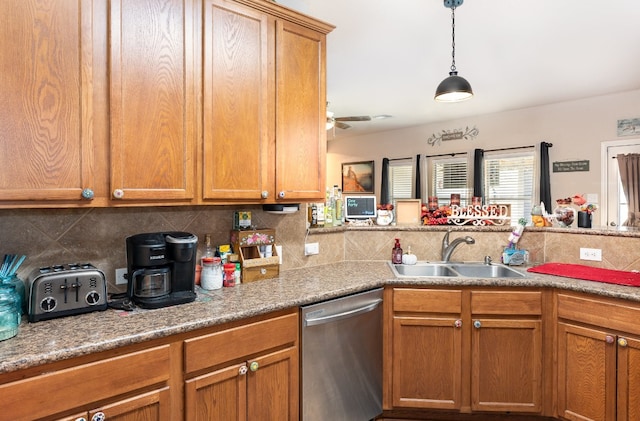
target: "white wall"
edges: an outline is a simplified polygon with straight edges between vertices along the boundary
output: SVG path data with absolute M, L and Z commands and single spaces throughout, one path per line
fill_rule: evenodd
M 617 120 L 640 117 L 640 90 L 626 92 L 506 112 L 482 115 L 474 117 L 344 139 L 339 139 L 328 141 L 327 166 L 327 185 L 341 184 L 341 162 L 375 160 L 375 192 L 379 196 L 382 158 L 400 158 L 466 151 L 472 163 L 474 148 L 489 149 L 518 146 L 537 145 L 544 141 L 554 144 L 550 151 L 550 161 L 590 160 L 590 172 L 551 173 L 552 200 L 573 195 L 594 193 L 601 197 L 601 171 L 600 142 L 625 139 L 617 136 Z M 474 140 L 458 140 L 443 142 L 433 147 L 426 140 L 433 134 L 443 130 L 450 131 L 474 126 L 479 130 L 479 134 Z

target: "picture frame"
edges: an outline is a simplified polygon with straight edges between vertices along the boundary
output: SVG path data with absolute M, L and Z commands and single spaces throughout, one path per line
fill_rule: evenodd
M 361 161 L 357 162 L 348 162 L 342 164 L 342 194 L 349 194 L 360 193 L 365 194 L 374 194 L 374 188 L 375 175 L 374 170 L 374 161 Z

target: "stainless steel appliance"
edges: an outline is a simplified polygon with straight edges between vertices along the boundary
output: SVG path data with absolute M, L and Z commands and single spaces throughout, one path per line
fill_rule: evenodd
M 363 421 L 370 420 L 382 413 L 382 288 L 356 294 L 308 306 L 302 307 L 302 398 L 302 421 Z
M 89 263 L 75 264 L 54 265 L 35 269 L 28 275 L 28 321 L 35 322 L 65 316 L 101 310 L 105 310 L 107 306 L 106 282 L 104 273 Z
M 185 232 L 159 232 L 137 234 L 126 238 L 127 264 L 127 298 L 142 308 L 159 308 L 194 301 L 196 297 L 195 288 L 195 271 L 197 244 L 198 239 L 195 235 Z

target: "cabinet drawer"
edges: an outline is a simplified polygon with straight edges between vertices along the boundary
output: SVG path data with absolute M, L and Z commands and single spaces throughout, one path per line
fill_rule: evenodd
M 4 402 L 12 402 L 20 404 L 4 406 L 0 415 L 0 420 L 35 419 L 92 403 L 155 384 L 168 381 L 170 370 L 170 357 L 169 344 L 150 349 L 77 366 L 6 384 L 0 386 L 0 394 Z
M 185 372 L 189 373 L 234 360 L 245 358 L 250 355 L 288 344 L 296 343 L 298 338 L 298 314 L 294 313 L 225 330 L 191 339 L 185 340 L 184 344 Z
M 613 329 L 635 334 L 640 334 L 640 327 L 636 322 L 640 317 L 640 305 L 624 302 L 617 302 L 604 298 L 590 298 L 568 294 L 559 293 L 557 296 L 557 307 L 558 318 L 573 320 L 605 328 Z
M 423 289 L 401 288 L 395 288 L 393 295 L 393 308 L 394 312 L 418 312 L 441 313 L 454 313 L 456 314 L 461 312 L 462 292 L 459 290 L 437 290 Z
M 471 306 L 472 314 L 500 314 L 531 315 L 542 315 L 542 293 L 538 291 L 529 292 L 521 291 L 471 291 Z

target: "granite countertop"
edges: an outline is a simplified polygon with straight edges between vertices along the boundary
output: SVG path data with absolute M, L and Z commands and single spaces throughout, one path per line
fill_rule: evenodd
M 0 374 L 33 366 L 97 352 L 268 313 L 275 311 L 314 303 L 387 285 L 491 286 L 512 287 L 548 287 L 589 293 L 640 302 L 640 289 L 609 284 L 529 273 L 527 278 L 508 279 L 442 278 L 395 278 L 386 261 L 347 261 L 313 267 L 282 271 L 278 278 L 243 284 L 235 287 L 209 291 L 198 289 L 198 297 L 195 302 L 154 310 L 138 310 L 131 312 L 110 309 L 102 311 L 32 323 L 27 322 L 24 316 L 16 337 L 0 342 Z

